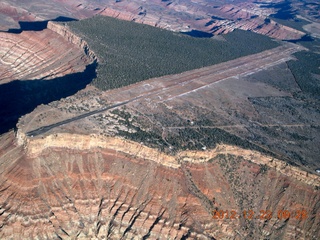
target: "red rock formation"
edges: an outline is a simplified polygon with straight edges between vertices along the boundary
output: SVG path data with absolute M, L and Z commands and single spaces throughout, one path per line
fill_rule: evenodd
M 139 144 L 110 138 L 105 142 L 107 147 L 102 148 L 94 145 L 99 138 L 86 136 L 73 136 L 69 142 L 64 134 L 37 140 L 42 147 L 41 152 L 32 139 L 25 145 L 17 145 L 13 132 L 11 132 L 1 136 L 0 147 L 1 157 L 0 174 L 0 223 L 1 229 L 0 238 L 22 238 L 26 239 L 39 238 L 69 238 L 86 239 L 90 238 L 125 239 L 134 237 L 156 239 L 180 238 L 184 236 L 193 239 L 240 239 L 249 238 L 256 239 L 260 237 L 290 239 L 315 239 L 320 236 L 319 193 L 312 184 L 307 183 L 311 176 L 303 175 L 300 181 L 267 166 L 254 163 L 240 156 L 246 154 L 235 149 L 229 154 L 223 154 L 224 148 L 216 149 L 222 154 L 210 153 L 204 156 L 212 156 L 211 161 L 197 162 L 197 159 L 202 159 L 204 152 L 182 153 L 184 159 L 168 156 L 160 162 L 154 161 L 157 150 L 143 151 L 144 157 L 136 155 L 141 149 Z M 240 219 L 229 219 L 225 217 L 213 219 L 212 213 L 214 209 L 233 211 L 240 215 Z M 288 210 L 292 215 L 286 220 L 278 217 L 278 210 Z M 254 210 L 255 219 L 243 218 L 243 211 Z M 262 211 L 269 210 L 273 213 L 271 219 L 265 219 Z M 176 164 L 170 167 L 165 163 L 171 158 L 176 158 Z M 306 211 L 306 217 L 297 216 L 302 209 Z M 73 144 L 83 141 L 83 145 L 80 149 Z M 247 157 L 258 158 L 253 151 Z M 30 154 L 35 146 L 37 153 Z
M 0 30 L 6 30 L 9 28 L 17 28 L 18 30 L 19 26 L 18 21 L 33 21 L 37 20 L 35 15 L 28 12 L 27 10 L 20 8 L 15 7 L 9 4 L 10 3 L 1 2 L 0 5 L 0 13 L 2 16 L 0 19 Z
M 211 150 L 198 152 L 181 151 L 175 155 L 168 155 L 140 144 L 117 138 L 82 135 L 54 134 L 42 137 L 26 139 L 21 132 L 16 136 L 11 132 L 0 136 L 0 239 L 7 239 L 103 238 L 112 239 L 142 238 L 159 239 L 183 238 L 198 239 L 256 239 L 261 238 L 280 239 L 316 239 L 320 238 L 319 191 L 319 176 L 313 175 L 280 161 L 256 152 L 235 147 L 223 145 Z M 86 56 L 83 52 L 87 44 L 60 25 L 49 24 L 49 29 L 39 32 L 24 32 L 20 35 L 4 33 L 0 35 L 0 43 L 2 83 L 15 79 L 33 79 L 42 77 L 48 79 L 81 70 L 95 55 Z M 233 18 L 243 17 L 247 21 L 217 21 L 203 28 L 224 26 L 216 29 L 216 33 L 225 33 L 234 29 L 235 24 L 239 24 L 238 28 L 249 29 L 279 38 L 295 38 L 300 35 L 273 23 L 262 25 L 262 18 L 251 18 L 250 13 L 225 7 L 223 13 Z M 168 25 L 173 19 L 147 13 L 139 15 L 136 5 L 132 4 L 123 12 L 118 13 L 123 18 L 166 27 L 179 29 L 187 22 L 200 28 L 206 24 L 207 19 L 194 21 L 188 20 Z M 231 219 L 224 216 L 213 219 L 213 210 L 234 211 L 239 218 Z M 278 212 L 285 209 L 292 214 L 286 219 Z M 167 5 L 170 9 L 186 11 L 183 6 Z M 243 212 L 254 211 L 254 218 L 244 217 Z M 105 9 L 103 13 L 113 14 L 117 14 L 116 10 Z M 270 211 L 272 215 L 269 220 L 263 211 Z M 81 5 L 77 8 L 87 8 Z M 190 13 L 195 12 L 191 7 Z M 200 8 L 199 15 L 203 13 Z
M 67 41 L 52 30 L 46 29 L 45 30 L 36 32 L 30 31 L 25 31 L 20 34 L 0 33 L 0 68 L 1 70 L 0 83 L 3 83 L 19 79 L 25 80 L 40 79 L 50 79 L 66 75 L 71 73 L 83 71 L 85 67 L 91 60 L 90 58 L 86 56 L 82 49 L 72 43 Z
M 305 33 L 281 25 L 274 22 L 265 22 L 266 18 L 276 10 L 268 8 L 261 8 L 259 4 L 248 1 L 244 2 L 240 1 L 233 4 L 223 4 L 213 1 L 192 1 L 188 0 L 182 1 L 163 2 L 154 0 L 141 2 L 133 1 L 105 1 L 102 3 L 99 1 L 87 1 L 75 2 L 71 0 L 63 1 L 56 0 L 54 3 L 47 3 L 47 7 L 53 9 L 49 12 L 41 11 L 29 16 L 31 7 L 27 5 L 23 8 L 7 4 L 0 5 L 0 11 L 4 12 L 16 21 L 26 18 L 31 20 L 36 17 L 39 19 L 53 19 L 62 15 L 82 19 L 98 14 L 104 15 L 130 21 L 134 21 L 175 31 L 188 31 L 193 29 L 218 34 L 227 33 L 236 29 L 248 30 L 267 35 L 273 38 L 282 39 L 299 39 Z M 63 12 L 58 10 L 63 8 Z M 35 5 L 40 3 L 34 2 Z M 10 11 L 6 10 L 10 7 Z M 19 14 L 16 12 L 24 12 Z
M 251 11 L 245 8 L 244 9 L 238 6 L 232 5 L 223 5 L 216 13 L 216 15 L 226 20 L 215 20 L 212 24 L 208 25 L 206 29 L 211 32 L 215 34 L 226 33 L 236 29 L 248 30 L 268 36 L 272 38 L 287 40 L 292 39 L 299 39 L 306 33 L 279 24 L 272 20 L 266 20 L 266 18 L 256 15 L 254 11 Z
M 258 33 L 263 34 L 276 39 L 300 39 L 305 33 L 282 25 L 272 21 L 265 21 L 266 17 L 266 11 L 261 11 L 255 4 L 245 4 L 233 5 L 227 4 L 215 9 L 214 4 L 205 1 L 193 2 L 186 1 L 184 2 L 174 3 L 167 5 L 159 5 L 153 2 L 140 6 L 136 4 L 132 3 L 128 5 L 124 3 L 118 5 L 113 4 L 104 9 L 100 14 L 125 20 L 138 22 L 176 31 L 185 31 L 193 29 L 209 32 L 215 34 L 225 34 L 236 29 L 249 30 Z M 154 11 L 156 7 L 163 11 Z M 212 20 L 208 15 L 214 17 Z M 196 20 L 194 16 L 197 16 Z

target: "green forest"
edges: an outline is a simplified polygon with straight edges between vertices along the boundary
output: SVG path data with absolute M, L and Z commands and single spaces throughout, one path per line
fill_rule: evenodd
M 75 33 L 79 35 L 87 41 L 91 49 L 95 52 L 98 57 L 97 77 L 91 84 L 102 90 L 117 88 L 151 78 L 171 74 L 179 73 L 190 70 L 223 62 L 243 56 L 260 52 L 264 50 L 276 47 L 279 44 L 267 37 L 247 31 L 237 30 L 224 36 L 225 41 L 217 40 L 210 38 L 195 38 L 187 35 L 132 22 L 124 21 L 108 17 L 98 16 L 92 18 L 75 22 L 69 22 L 68 25 Z
M 298 52 L 293 55 L 297 58 L 297 62 L 292 60 L 287 63 L 296 80 L 302 91 L 309 94 L 319 97 L 320 91 L 320 83 L 319 79 L 320 73 L 320 55 L 317 53 L 305 51 L 301 51 L 303 52 Z

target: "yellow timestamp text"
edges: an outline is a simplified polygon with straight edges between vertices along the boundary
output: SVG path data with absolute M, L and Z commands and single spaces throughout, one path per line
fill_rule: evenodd
M 234 220 L 242 218 L 245 219 L 251 220 L 255 219 L 266 220 L 271 220 L 272 218 L 276 218 L 280 220 L 286 220 L 292 218 L 296 219 L 297 220 L 304 220 L 308 218 L 308 213 L 305 209 L 291 211 L 282 209 L 274 212 L 270 210 L 262 210 L 258 211 L 250 210 L 244 210 L 241 212 L 234 210 L 214 210 L 212 211 L 212 215 L 213 219 L 227 219 Z

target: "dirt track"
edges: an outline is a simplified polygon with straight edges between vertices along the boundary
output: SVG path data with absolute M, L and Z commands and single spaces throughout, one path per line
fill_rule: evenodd
M 198 90 L 206 87 L 212 84 L 231 78 L 238 78 L 242 76 L 248 75 L 278 64 L 294 58 L 290 55 L 295 52 L 303 50 L 303 47 L 295 44 L 285 43 L 284 44 L 276 48 L 259 53 L 240 58 L 223 63 L 189 71 L 179 74 L 171 75 L 152 79 L 128 86 L 118 89 L 105 92 L 105 97 L 113 102 L 113 104 L 106 107 L 73 117 L 72 119 L 64 119 L 53 124 L 41 127 L 27 132 L 27 135 L 34 136 L 42 134 L 52 129 L 81 119 L 128 104 L 135 102 L 163 102 Z
M 205 87 L 211 84 L 222 81 L 229 78 L 236 78 L 251 74 L 289 60 L 294 59 L 291 54 L 305 49 L 299 45 L 288 43 L 283 43 L 283 45 L 276 48 L 259 53 L 235 59 L 227 62 L 189 71 L 179 74 L 165 76 L 148 80 L 135 84 L 106 92 L 107 98 L 120 102 L 129 100 L 136 97 L 142 97 L 146 100 L 152 100 L 157 102 L 171 99 Z

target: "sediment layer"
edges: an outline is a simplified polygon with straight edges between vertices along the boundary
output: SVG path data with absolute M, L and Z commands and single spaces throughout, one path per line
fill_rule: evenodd
M 317 180 L 309 174 L 302 174 L 299 181 L 289 165 L 284 168 L 270 167 L 260 163 L 265 163 L 281 165 L 277 159 L 270 160 L 254 152 L 249 152 L 230 146 L 220 146 L 213 150 L 201 152 L 182 152 L 175 156 L 168 156 L 139 144 L 120 139 L 60 134 L 42 139 L 31 139 L 24 145 L 18 145 L 12 132 L 1 136 L 0 146 L 1 155 L 0 200 L 1 211 L 0 222 L 2 230 L 0 234 L 1 238 L 22 238 L 29 239 L 37 237 L 44 239 L 61 238 L 70 238 L 85 239 L 90 238 L 127 239 L 132 237 L 156 239 L 170 239 L 187 237 L 193 239 L 240 239 L 239 235 L 249 238 L 286 236 L 282 239 L 302 238 L 315 239 L 319 236 L 319 193 L 314 184 Z M 245 210 L 253 209 L 258 219 L 212 219 L 212 213 L 215 209 L 241 212 Z M 287 220 L 278 218 L 277 214 L 282 208 L 292 212 L 293 216 Z M 260 211 L 268 209 L 274 214 L 270 220 L 260 220 Z M 298 221 L 294 216 L 303 209 L 307 212 L 307 217 Z M 177 162 L 170 165 L 170 161 Z
M 243 158 L 248 161 L 252 162 L 259 165 L 265 165 L 285 175 L 296 179 L 311 186 L 320 187 L 320 179 L 317 175 L 308 173 L 281 160 L 263 154 L 257 151 L 244 149 L 239 147 L 223 144 L 218 145 L 215 149 L 200 151 L 181 151 L 175 155 L 168 155 L 157 150 L 136 142 L 116 137 L 105 137 L 92 134 L 90 135 L 86 135 L 63 133 L 60 133 L 34 139 L 21 136 L 16 137 L 22 141 L 27 141 L 22 144 L 27 150 L 27 155 L 34 158 L 41 155 L 46 149 L 55 148 L 64 148 L 67 150 L 88 151 L 98 149 L 107 149 L 128 155 L 133 158 L 137 157 L 149 161 L 153 161 L 166 167 L 177 168 L 181 167 L 181 162 L 188 162 L 198 164 L 208 162 L 215 158 L 220 154 L 225 155 L 229 154 Z
M 85 44 L 81 43 L 81 40 L 77 39 L 78 42 L 72 41 L 68 42 L 66 36 L 60 36 L 55 32 L 49 29 L 43 29 L 45 30 L 35 32 L 33 31 L 24 31 L 18 34 L 0 32 L 0 67 L 1 73 L 0 82 L 1 84 L 15 80 L 51 79 L 78 72 L 82 72 L 89 63 L 92 62 L 91 54 L 88 58 L 85 49 Z M 69 34 L 69 39 L 71 38 Z M 83 48 L 78 48 L 78 46 Z

